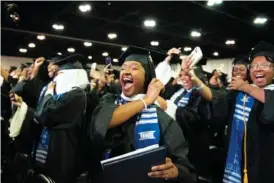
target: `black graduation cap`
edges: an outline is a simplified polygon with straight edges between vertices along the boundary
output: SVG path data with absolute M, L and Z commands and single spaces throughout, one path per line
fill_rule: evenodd
M 54 57 L 48 61 L 52 63 L 53 63 L 59 66 L 59 69 L 57 70 L 77 69 L 84 69 L 83 65 L 85 65 L 86 61 L 84 57 L 82 55 L 78 54 L 72 54 L 74 55 L 58 56 Z
M 207 58 L 203 57 L 196 65 L 196 66 L 200 66 L 208 64 L 207 63 Z
M 8 73 L 10 73 L 17 69 L 17 67 L 15 66 L 10 66 Z
M 247 54 L 239 54 L 238 56 L 237 54 L 232 63 L 233 65 L 242 64 L 246 66 L 249 64 L 249 58 Z
M 27 62 L 29 63 L 21 63 L 21 69 L 23 70 L 25 68 L 29 67 L 34 63 Z
M 271 58 L 272 62 L 274 62 L 274 45 L 271 44 L 264 41 L 262 41 L 258 43 L 251 52 L 250 58 L 252 61 L 255 57 L 260 56 L 265 56 Z
M 114 69 L 113 72 L 113 73 L 115 77 L 115 79 L 118 79 L 120 75 L 120 71 Z
M 153 78 L 156 78 L 155 69 L 151 55 L 152 52 L 159 54 L 164 54 L 162 53 L 157 51 L 141 48 L 133 46 L 129 46 L 127 50 L 123 52 L 119 58 L 120 63 L 124 63 L 126 61 L 135 61 L 140 63 L 143 67 L 145 71 L 145 82 L 144 87 L 145 91 L 146 91 L 149 84 Z

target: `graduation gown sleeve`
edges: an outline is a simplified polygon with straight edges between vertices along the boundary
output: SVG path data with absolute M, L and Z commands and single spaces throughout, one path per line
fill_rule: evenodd
M 274 128 L 274 108 L 273 110 L 274 104 L 274 91 L 269 90 L 265 90 L 265 101 L 263 109 L 260 117 L 260 121 L 262 121 L 262 123 L 267 124 L 271 124 Z
M 161 97 L 162 97 L 167 100 L 168 99 L 170 99 L 174 93 L 178 91 L 178 90 L 182 88 L 182 87 L 181 85 L 177 85 L 176 83 L 176 85 L 172 85 L 172 83 L 169 83 L 165 85 L 165 89 L 164 92 L 161 93 Z
M 116 104 L 114 103 L 117 97 L 113 94 L 108 93 L 102 97 L 99 104 L 95 109 L 92 116 L 92 124 L 90 129 L 91 139 L 93 142 L 99 145 L 101 145 L 104 143 L 104 139 L 108 130 L 111 119 L 114 111 L 116 107 Z
M 35 114 L 35 118 L 38 122 L 50 127 L 52 127 L 56 126 L 60 124 L 68 124 L 72 122 L 70 121 L 77 121 L 75 120 L 79 118 L 79 115 L 83 115 L 83 113 L 79 113 L 78 111 L 84 111 L 86 100 L 86 96 L 84 91 L 78 88 L 64 94 L 60 95 L 57 97 L 53 97 L 53 96 L 49 94 L 45 96 L 38 107 L 38 108 Z
M 188 152 L 188 143 L 186 142 L 180 127 L 178 123 L 166 114 L 166 113 L 159 109 L 158 112 L 158 116 L 161 129 L 161 138 L 163 142 L 162 143 L 166 145 L 168 150 L 167 156 L 171 158 L 173 163 L 175 164 L 178 169 L 179 173 L 178 179 L 176 180 L 172 180 L 171 182 L 183 183 L 184 182 L 189 183 L 196 182 L 197 177 L 196 176 L 194 167 L 191 165 L 186 156 L 187 156 Z

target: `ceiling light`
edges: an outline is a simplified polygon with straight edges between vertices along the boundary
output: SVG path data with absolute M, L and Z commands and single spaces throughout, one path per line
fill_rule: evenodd
M 105 52 L 101 54 L 103 55 L 101 56 L 107 57 L 109 54 L 107 52 Z
M 156 22 L 153 20 L 148 20 L 150 19 L 144 21 L 145 28 L 146 27 L 155 27 L 156 26 Z
M 93 56 L 88 56 L 88 60 L 89 58 L 91 61 L 92 57 Z
M 24 48 L 20 48 L 19 51 L 19 52 L 24 53 L 28 52 L 26 51 L 28 50 Z
M 30 48 L 35 48 L 36 45 L 33 43 L 29 43 L 28 46 Z
M 45 36 L 43 35 L 38 35 L 37 38 L 39 40 L 44 40 L 45 38 Z
M 127 49 L 127 47 L 122 47 L 121 49 L 122 51 L 126 51 Z
M 150 45 L 151 43 L 151 46 L 158 46 L 159 44 L 159 42 L 157 41 L 151 41 Z
M 113 39 L 117 38 L 117 34 L 113 33 L 109 33 L 108 36 L 109 39 Z
M 267 20 L 267 18 L 263 17 L 259 17 L 255 18 L 253 22 L 256 24 L 265 24 Z
M 190 47 L 184 47 L 184 51 L 186 51 L 187 52 L 192 50 L 192 48 Z
M 91 6 L 88 4 L 82 4 L 84 5 L 79 5 L 79 10 L 82 12 L 87 12 L 91 10 Z
M 218 52 L 214 52 L 213 55 L 215 56 L 219 56 L 219 53 Z
M 224 43 L 227 45 L 234 45 L 235 43 L 235 41 L 233 40 L 228 40 Z
M 113 61 L 114 62 L 118 62 L 118 59 L 114 58 Z
M 208 0 L 207 5 L 208 6 L 213 6 L 217 4 L 221 4 L 222 2 L 222 0 Z
M 56 53 L 61 56 L 63 54 L 60 52 Z
M 64 26 L 60 24 L 53 24 L 52 27 L 56 30 L 63 30 L 64 28 Z
M 72 48 L 68 48 L 67 51 L 72 53 L 75 52 L 75 49 L 71 47 Z
M 84 46 L 88 47 L 92 46 L 92 43 L 88 42 L 84 42 Z
M 192 37 L 200 37 L 201 35 L 201 33 L 197 31 L 192 31 L 191 34 Z

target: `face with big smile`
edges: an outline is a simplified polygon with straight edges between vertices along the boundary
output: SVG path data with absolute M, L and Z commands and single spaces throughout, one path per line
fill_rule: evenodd
M 239 77 L 243 79 L 243 80 L 247 80 L 247 67 L 243 64 L 237 64 L 233 66 L 232 76 L 235 77 Z
M 180 78 L 183 84 L 183 87 L 187 90 L 188 90 L 192 89 L 193 85 L 192 86 L 192 82 L 189 76 L 187 75 L 181 74 L 181 78 Z
M 267 59 L 263 56 L 258 56 L 254 58 L 251 65 L 250 66 L 250 75 L 251 79 L 255 85 L 262 88 L 263 87 L 267 85 L 271 84 L 274 76 L 274 70 L 273 63 L 270 62 L 266 60 Z
M 125 61 L 121 68 L 120 77 L 120 82 L 122 87 L 122 91 L 125 96 L 130 97 L 131 97 L 137 94 L 142 93 L 144 92 L 145 72 L 144 68 L 142 66 L 139 62 L 133 61 Z

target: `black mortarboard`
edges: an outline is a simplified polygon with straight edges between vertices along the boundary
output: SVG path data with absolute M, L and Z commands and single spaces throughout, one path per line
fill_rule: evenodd
M 196 65 L 196 66 L 200 66 L 208 64 L 207 63 L 207 58 L 203 57 Z
M 119 78 L 120 72 L 120 71 L 114 69 L 113 72 L 113 73 L 115 77 L 115 79 Z
M 177 63 L 181 63 L 181 61 L 180 56 L 184 56 L 181 54 L 171 54 L 171 58 L 170 63 L 175 63 L 173 64 Z
M 72 54 L 74 55 L 58 56 L 54 57 L 48 61 L 51 62 L 59 66 L 59 72 L 60 70 L 77 69 L 83 69 L 83 65 L 85 65 L 85 59 L 82 55 L 76 54 Z
M 152 50 L 150 50 L 133 46 L 130 46 L 126 51 L 122 53 L 122 54 L 119 58 L 120 63 L 122 63 L 126 61 L 136 61 L 140 63 L 143 67 L 145 71 L 145 82 L 144 87 L 145 91 L 146 91 L 149 84 L 153 78 L 156 78 L 155 69 L 151 55 Z M 152 51 L 160 54 L 164 54 L 157 51 Z
M 249 58 L 247 54 L 239 54 L 238 56 L 237 54 L 232 63 L 233 65 L 242 64 L 247 66 L 249 63 Z
M 21 63 L 21 69 L 23 69 L 31 66 L 33 63 L 27 62 L 29 63 Z
M 255 57 L 259 56 L 263 56 L 271 58 L 272 62 L 274 62 L 274 45 L 271 44 L 264 41 L 262 41 L 258 43 L 251 52 L 250 58 L 252 61 Z
M 15 66 L 10 66 L 8 73 L 9 72 L 10 73 L 18 68 Z

